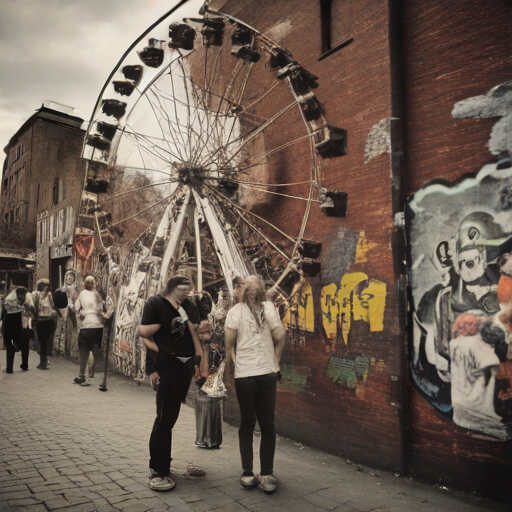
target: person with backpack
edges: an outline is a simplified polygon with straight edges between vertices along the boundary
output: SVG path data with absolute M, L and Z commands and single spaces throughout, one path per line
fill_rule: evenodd
M 39 279 L 36 285 L 36 291 L 33 295 L 33 299 L 36 316 L 36 330 L 40 348 L 40 363 L 37 368 L 43 370 L 49 369 L 48 354 L 48 344 L 55 331 L 57 314 L 52 295 L 50 291 L 50 283 L 48 279 Z

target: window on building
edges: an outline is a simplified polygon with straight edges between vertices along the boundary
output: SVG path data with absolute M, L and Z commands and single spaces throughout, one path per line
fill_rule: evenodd
M 349 44 L 353 41 L 352 34 L 352 23 L 351 0 L 320 0 L 321 28 L 321 56 L 319 60 L 323 59 Z
M 18 206 L 16 209 L 16 222 L 19 223 L 21 219 L 21 206 Z
M 14 223 L 14 210 L 13 208 L 10 212 L 9 223 L 12 224 Z
M 5 180 L 4 178 L 4 182 L 3 186 L 4 190 L 3 189 L 4 194 L 7 194 L 8 186 L 9 182 L 7 177 Z
M 4 223 L 7 224 L 8 224 L 9 218 L 9 214 L 10 213 L 6 212 L 4 214 Z
M 52 191 L 52 205 L 57 205 L 59 201 L 59 180 L 55 180 Z
M 37 186 L 36 203 L 36 211 L 38 211 L 40 202 L 40 184 L 39 182 Z

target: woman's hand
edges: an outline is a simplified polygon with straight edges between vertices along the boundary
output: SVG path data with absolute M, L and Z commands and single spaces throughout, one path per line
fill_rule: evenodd
M 160 377 L 158 373 L 159 372 L 154 372 L 150 375 L 149 380 L 150 384 L 152 388 L 156 391 L 158 386 L 160 382 Z

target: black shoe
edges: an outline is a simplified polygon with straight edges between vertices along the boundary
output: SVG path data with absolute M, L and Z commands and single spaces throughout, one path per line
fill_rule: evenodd
M 29 369 L 28 366 L 26 366 L 20 365 L 21 370 L 26 371 L 30 370 Z
M 84 376 L 80 376 L 74 379 L 74 383 L 78 384 L 82 384 L 86 380 Z
M 38 369 L 43 370 L 47 370 L 49 367 L 48 363 L 47 365 L 43 365 L 41 364 L 37 366 Z

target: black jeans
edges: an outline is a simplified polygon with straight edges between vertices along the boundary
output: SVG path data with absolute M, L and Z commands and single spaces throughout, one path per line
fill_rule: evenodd
M 95 347 L 100 350 L 103 336 L 103 328 L 86 328 L 80 330 L 78 339 L 79 359 L 80 363 L 79 368 L 79 372 L 80 376 L 84 376 L 88 361 L 90 352 L 94 352 Z M 106 357 L 108 357 L 107 353 Z
M 276 372 L 259 376 L 239 378 L 235 378 L 235 387 L 241 415 L 241 423 L 239 429 L 239 443 L 243 472 L 251 475 L 253 471 L 253 436 L 256 419 L 259 423 L 261 431 L 260 455 L 261 475 L 272 475 L 276 441 L 275 418 L 276 390 L 278 377 Z
M 157 390 L 156 396 L 157 416 L 154 423 L 149 443 L 150 458 L 149 467 L 163 476 L 168 476 L 170 472 L 172 441 L 172 430 L 178 418 L 182 402 L 185 398 L 191 381 L 192 372 L 189 366 L 163 368 L 158 372 L 160 376 L 160 383 Z
M 3 337 L 6 350 L 6 373 L 12 373 L 13 371 L 14 358 L 16 350 L 14 344 L 17 348 L 22 350 L 22 366 L 28 368 L 28 345 L 25 349 L 22 339 L 22 312 L 7 314 L 3 322 Z
M 54 319 L 49 319 L 45 320 L 38 320 L 36 324 L 37 335 L 40 346 L 40 366 L 45 367 L 48 365 L 48 360 L 47 356 L 48 350 L 48 343 L 50 338 L 54 332 L 56 325 Z

